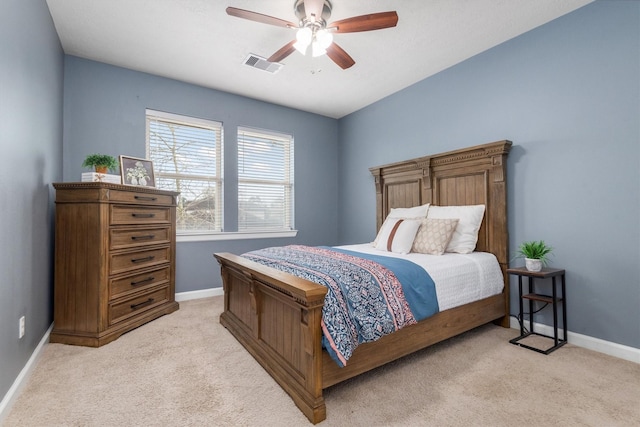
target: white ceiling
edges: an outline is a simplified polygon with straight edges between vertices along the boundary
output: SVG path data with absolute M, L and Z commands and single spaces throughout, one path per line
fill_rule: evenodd
M 296 22 L 291 0 L 46 0 L 65 53 L 76 56 L 220 90 L 334 118 L 340 118 L 490 48 L 587 4 L 593 0 L 332 0 L 333 10 L 330 22 L 363 14 L 396 10 L 399 16 L 398 25 L 394 28 L 358 33 L 336 34 L 333 39 L 357 61 L 353 67 L 343 71 L 327 57 L 310 58 L 295 52 L 283 61 L 284 66 L 276 75 L 243 65 L 249 53 L 267 58 L 295 37 L 295 31 L 228 16 L 225 11 L 228 5 Z

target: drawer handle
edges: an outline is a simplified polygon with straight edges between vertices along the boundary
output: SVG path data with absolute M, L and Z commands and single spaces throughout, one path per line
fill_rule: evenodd
M 138 196 L 137 195 L 133 197 L 137 200 L 152 201 L 156 201 L 157 199 L 156 197 L 152 197 Z
M 154 302 L 154 298 L 149 298 L 148 300 L 137 304 L 134 304 L 130 305 L 131 309 L 134 310 L 150 304 Z
M 148 239 L 152 239 L 155 238 L 155 235 L 153 234 L 149 235 L 135 236 L 131 236 L 131 239 L 135 241 L 136 240 Z
M 148 257 L 133 259 L 131 259 L 131 262 L 134 263 L 142 262 L 147 261 L 153 260 L 156 257 L 154 256 L 148 256 Z
M 136 286 L 145 283 L 153 281 L 155 279 L 154 276 L 151 276 L 147 278 L 139 281 L 133 281 L 129 284 L 131 284 L 131 286 Z
M 151 213 L 146 214 L 136 213 L 132 213 L 132 217 L 139 218 L 151 218 L 155 217 L 155 214 Z

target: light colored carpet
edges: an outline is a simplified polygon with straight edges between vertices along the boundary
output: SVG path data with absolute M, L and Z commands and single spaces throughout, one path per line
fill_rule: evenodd
M 182 302 L 179 311 L 151 322 L 98 349 L 47 343 L 31 375 L 4 421 L 3 426 L 304 426 L 310 425 L 288 396 L 219 323 L 218 317 L 222 309 L 222 297 Z M 326 390 L 327 419 L 320 426 L 640 426 L 640 365 L 569 345 L 547 356 L 507 343 L 518 331 L 487 325 Z

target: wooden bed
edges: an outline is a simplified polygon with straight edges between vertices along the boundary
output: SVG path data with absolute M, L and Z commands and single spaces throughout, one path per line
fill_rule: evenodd
M 321 346 L 321 319 L 326 287 L 228 253 L 213 254 L 220 264 L 224 289 L 224 310 L 219 320 L 283 388 L 312 423 L 317 423 L 327 418 L 323 389 L 431 345 L 492 321 L 509 327 L 509 289 L 506 272 L 508 260 L 508 241 L 506 187 L 506 159 L 511 146 L 510 140 L 491 143 L 378 167 L 369 168 L 375 180 L 378 230 L 391 208 L 416 206 L 426 203 L 438 205 L 463 205 L 486 204 L 485 216 L 480 231 L 476 250 L 496 254 L 506 283 L 502 294 L 447 310 L 371 343 L 361 344 L 355 351 L 345 367 L 340 368 Z

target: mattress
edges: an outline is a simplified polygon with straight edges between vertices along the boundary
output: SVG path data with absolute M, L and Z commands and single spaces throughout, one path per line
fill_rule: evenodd
M 407 259 L 423 267 L 434 281 L 440 311 L 446 310 L 498 294 L 502 292 L 504 285 L 503 275 L 496 257 L 492 253 L 480 252 L 475 252 L 468 254 L 446 253 L 442 255 L 432 255 L 413 253 L 404 255 L 391 252 L 380 251 L 372 247 L 370 243 L 339 246 L 336 247 L 352 251 Z

